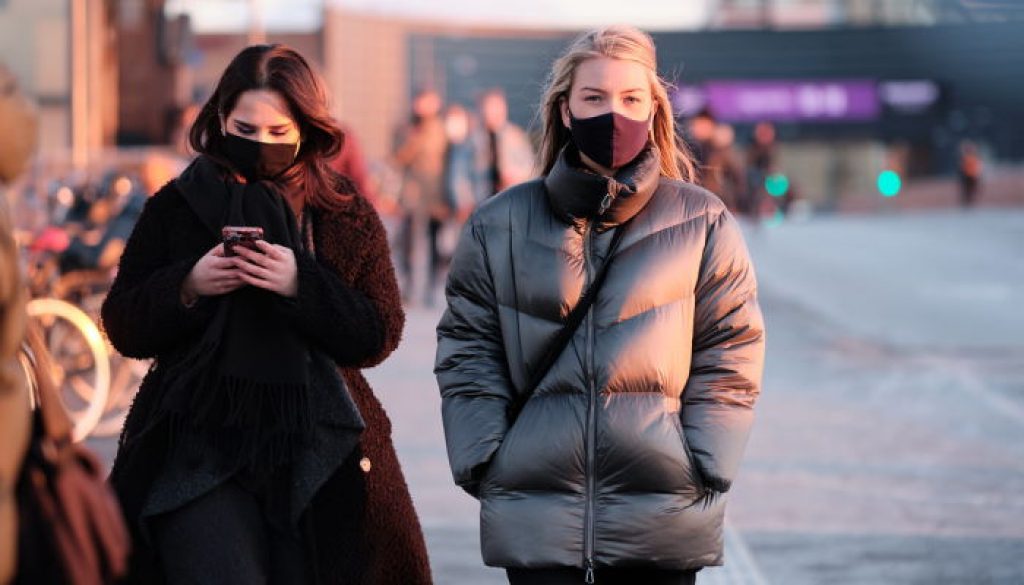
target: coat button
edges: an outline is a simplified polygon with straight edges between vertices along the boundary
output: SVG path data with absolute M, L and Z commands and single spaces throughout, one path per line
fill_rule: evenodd
M 363 472 L 366 473 L 370 472 L 372 465 L 370 459 L 366 457 L 364 457 L 360 460 L 359 465 Z

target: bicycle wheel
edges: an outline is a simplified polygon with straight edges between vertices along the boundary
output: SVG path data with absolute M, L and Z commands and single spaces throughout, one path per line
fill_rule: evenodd
M 104 339 L 95 323 L 82 311 L 70 303 L 52 298 L 43 298 L 30 300 L 27 307 L 28 315 L 42 325 L 43 337 L 54 363 L 54 380 L 61 392 L 62 403 L 73 423 L 72 439 L 80 442 L 91 433 L 102 417 L 108 399 L 110 379 L 110 362 Z

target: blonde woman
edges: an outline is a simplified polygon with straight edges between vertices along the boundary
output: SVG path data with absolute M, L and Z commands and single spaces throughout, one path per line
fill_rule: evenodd
M 733 483 L 751 425 L 762 373 L 764 336 L 754 273 L 738 225 L 717 197 L 691 183 L 692 165 L 679 145 L 667 96 L 656 70 L 655 48 L 649 36 L 632 27 L 615 26 L 582 34 L 555 63 L 543 100 L 542 177 L 511 188 L 480 206 L 467 224 L 453 262 L 447 287 L 448 309 L 438 327 L 437 371 L 450 464 L 456 483 L 480 499 L 483 558 L 487 565 L 507 568 L 510 583 L 693 583 L 700 567 L 721 564 L 725 495 Z

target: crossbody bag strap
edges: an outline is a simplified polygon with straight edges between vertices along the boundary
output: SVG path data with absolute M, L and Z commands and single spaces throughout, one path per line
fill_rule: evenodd
M 590 284 L 582 294 L 579 300 L 567 316 L 563 327 L 549 344 L 543 354 L 541 360 L 533 371 L 526 391 L 520 395 L 514 405 L 513 412 L 514 417 L 523 408 L 550 369 L 569 343 L 595 299 L 606 277 L 610 265 L 625 232 L 627 224 L 622 224 L 616 228 L 605 260 L 601 265 Z

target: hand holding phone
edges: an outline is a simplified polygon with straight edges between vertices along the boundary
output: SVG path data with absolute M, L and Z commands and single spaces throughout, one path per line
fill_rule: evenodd
M 229 293 L 246 284 L 241 278 L 234 260 L 225 257 L 225 246 L 219 243 L 199 259 L 183 282 L 181 289 L 181 300 L 184 305 L 188 306 L 192 304 L 201 296 L 217 296 Z
M 252 250 L 258 251 L 256 241 L 264 239 L 263 233 L 263 228 L 251 226 L 224 226 L 222 229 L 222 239 L 224 246 L 225 256 L 230 257 L 238 255 L 235 246 L 240 246 Z
M 280 294 L 286 297 L 296 297 L 298 289 L 297 263 L 293 250 L 287 247 L 262 240 L 254 240 L 255 249 L 250 249 L 244 246 L 236 245 L 237 257 L 231 258 L 239 270 L 238 275 L 244 283 Z

